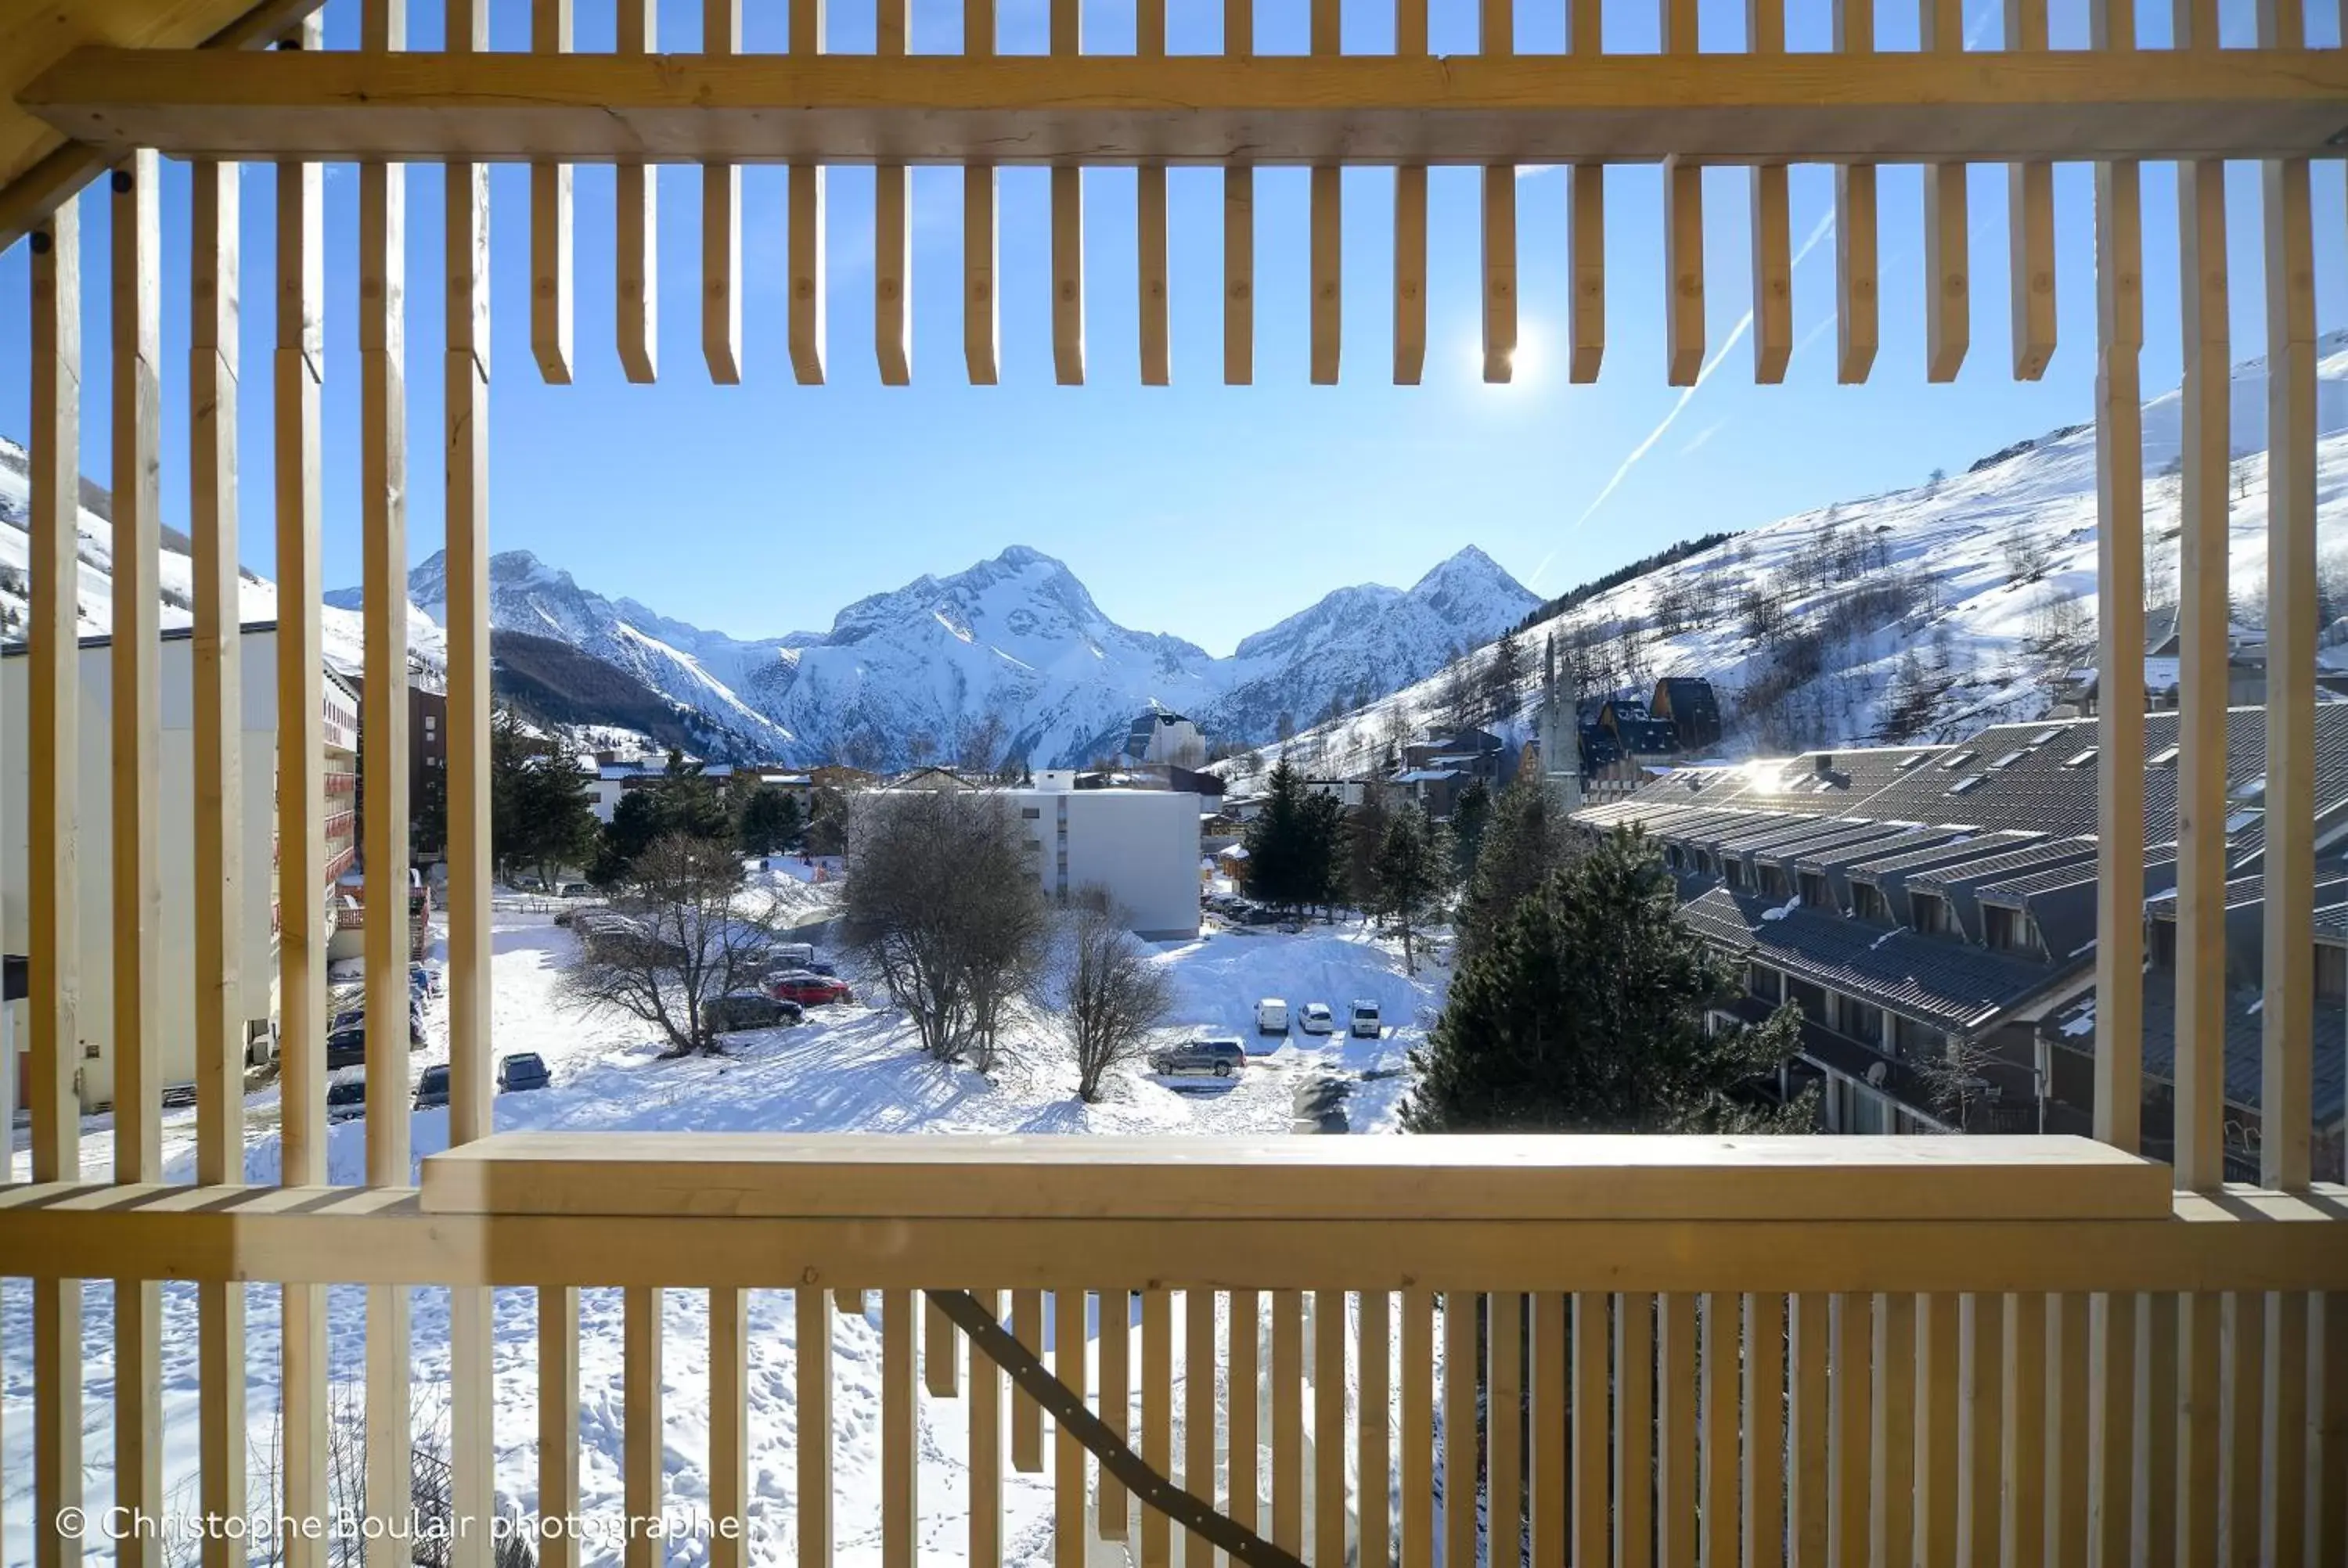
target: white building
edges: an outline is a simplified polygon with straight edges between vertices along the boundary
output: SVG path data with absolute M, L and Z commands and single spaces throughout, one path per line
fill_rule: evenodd
M 160 1066 L 164 1087 L 191 1084 L 195 1075 L 193 642 L 185 629 L 161 634 L 159 676 L 158 869 L 163 903 L 157 958 Z M 80 1101 L 86 1109 L 111 1102 L 113 1085 L 109 640 L 85 638 L 79 657 L 78 793 Z M 275 628 L 262 622 L 244 627 L 241 640 L 242 852 L 240 975 L 249 1049 L 256 1055 L 273 1048 L 277 1004 Z M 0 951 L 25 953 L 30 930 L 27 722 L 29 661 L 21 643 L 0 650 Z M 329 878 L 348 864 L 354 835 L 356 708 L 346 685 L 329 678 L 324 696 Z M 29 1034 L 20 1015 L 10 1020 L 20 1050 Z
M 1058 900 L 1096 886 L 1128 914 L 1132 930 L 1149 940 L 1194 938 L 1200 929 L 1200 820 L 1196 795 L 1157 790 L 1115 789 L 1010 789 L 1003 791 L 1027 838 L 1039 882 L 1047 897 Z
M 1130 728 L 1123 753 L 1128 761 L 1138 764 L 1166 764 L 1195 770 L 1205 765 L 1207 748 L 1205 738 L 1195 723 L 1185 716 L 1155 708 L 1138 716 Z

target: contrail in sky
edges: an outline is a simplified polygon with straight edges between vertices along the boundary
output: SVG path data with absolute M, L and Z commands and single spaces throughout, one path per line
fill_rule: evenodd
M 1754 311 L 1748 306 L 1725 342 L 1703 365 L 1694 382 L 1682 390 L 1679 396 L 1654 428 L 1631 450 L 1601 490 L 1567 530 L 1568 536 L 1580 528 L 1607 501 L 1643 458 L 1656 445 L 1727 357 L 1748 334 L 1754 321 Z M 1834 212 L 1829 207 L 1792 259 L 1796 268 L 1834 231 Z M 1546 556 L 1533 573 L 1533 581 L 1538 585 L 1562 548 L 1561 544 Z

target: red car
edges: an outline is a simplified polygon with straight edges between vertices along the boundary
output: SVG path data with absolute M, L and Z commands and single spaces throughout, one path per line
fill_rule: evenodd
M 775 979 L 769 986 L 769 995 L 805 1007 L 852 1001 L 852 992 L 845 982 L 834 978 L 808 973 L 786 976 Z

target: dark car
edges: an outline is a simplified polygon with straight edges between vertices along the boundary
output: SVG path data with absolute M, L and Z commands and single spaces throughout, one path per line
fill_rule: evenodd
M 363 1020 L 333 1030 L 327 1037 L 325 1050 L 326 1065 L 330 1070 L 362 1065 L 366 1058 L 366 1030 Z
M 418 1110 L 448 1105 L 450 1091 L 450 1070 L 448 1064 L 435 1064 L 425 1068 L 415 1091 L 414 1108 Z
M 1245 1050 L 1238 1039 L 1198 1039 L 1151 1051 L 1148 1061 L 1151 1071 L 1163 1075 L 1189 1074 L 1210 1074 L 1218 1078 L 1231 1078 L 1246 1068 Z
M 772 1028 L 799 1023 L 803 1009 L 798 1002 L 752 991 L 729 993 L 705 1001 L 702 1008 L 704 1026 L 713 1033 Z
M 354 1076 L 329 1083 L 326 1099 L 326 1110 L 329 1122 L 340 1122 L 362 1117 L 366 1110 L 366 1085 L 363 1076 Z
M 770 981 L 768 990 L 773 998 L 806 1007 L 853 1001 L 852 992 L 848 985 L 836 978 L 802 970 L 784 975 Z
M 499 1091 L 520 1091 L 547 1088 L 551 1081 L 551 1075 L 541 1058 L 534 1052 L 513 1052 L 500 1059 L 496 1074 Z

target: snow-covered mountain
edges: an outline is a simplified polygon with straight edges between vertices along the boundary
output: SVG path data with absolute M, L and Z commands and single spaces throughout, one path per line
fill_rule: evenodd
M 1544 647 L 1554 646 L 1561 667 L 1581 672 L 1584 692 L 1646 688 L 1663 675 L 1704 676 L 1721 695 L 1730 756 L 1834 744 L 1954 737 L 1991 723 L 2030 720 L 2052 707 L 2066 667 L 2092 663 L 2096 618 L 2096 516 L 2094 426 L 2083 424 L 2012 445 L 1956 476 L 1784 518 L 1589 595 L 1529 627 L 1516 737 L 1529 733 Z M 2230 576 L 2238 624 L 2263 624 L 2266 522 L 2266 371 L 2263 360 L 2236 365 L 2231 380 Z M 2333 334 L 2320 344 L 2317 456 L 2319 591 L 2327 617 L 2348 618 L 2348 335 Z M 1390 733 L 1442 725 L 1442 683 L 1429 679 L 1297 736 L 1291 749 L 1316 769 L 1345 774 L 1375 766 Z M 2181 397 L 2170 391 L 2143 406 L 2147 599 L 2157 608 L 2177 594 Z M 2334 620 L 2324 634 L 2324 659 L 2348 667 L 2348 619 Z
M 925 576 L 840 610 L 829 630 L 746 641 L 665 616 L 633 600 L 608 600 L 524 551 L 492 557 L 490 616 L 497 630 L 562 641 L 708 718 L 739 754 L 808 762 L 846 755 L 877 765 L 899 765 L 923 756 L 1014 755 L 1044 765 L 1080 762 L 1116 749 L 1137 712 L 1153 703 L 1196 714 L 1211 733 L 1253 743 L 1269 740 L 1283 715 L 1303 723 L 1331 706 L 1371 700 L 1436 669 L 1454 650 L 1484 641 L 1540 601 L 1481 551 L 1469 547 L 1405 590 L 1374 585 L 1340 589 L 1218 659 L 1180 637 L 1127 629 L 1107 616 L 1066 564 L 1030 548 L 1014 547 L 949 577 Z M 411 573 L 410 596 L 427 615 L 443 615 L 446 563 L 437 555 Z M 356 604 L 355 590 L 341 590 L 329 603 Z

